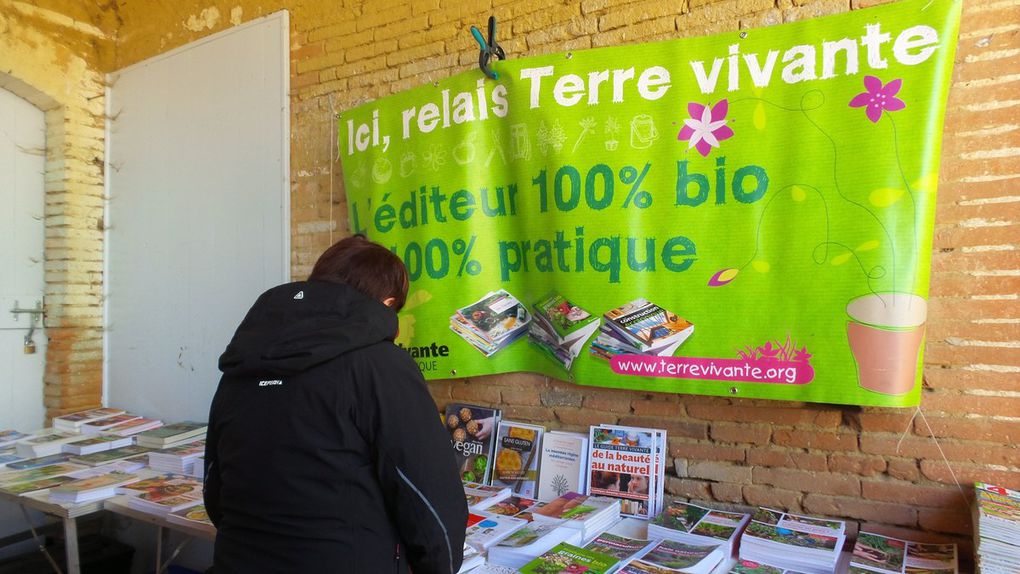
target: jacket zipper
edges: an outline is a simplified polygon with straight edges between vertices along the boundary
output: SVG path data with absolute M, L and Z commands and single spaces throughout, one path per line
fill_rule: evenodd
M 395 550 L 395 564 L 396 568 L 395 571 L 397 574 L 401 574 L 400 563 L 400 546 L 401 545 L 397 544 Z

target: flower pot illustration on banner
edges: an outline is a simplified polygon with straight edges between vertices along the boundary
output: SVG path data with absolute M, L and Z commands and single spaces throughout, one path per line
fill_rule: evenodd
M 848 341 L 857 366 L 858 382 L 862 388 L 888 395 L 902 395 L 912 391 L 916 382 L 918 355 L 923 340 L 927 308 L 926 299 L 907 293 L 887 292 L 870 294 L 853 299 L 847 306 L 847 312 L 851 320 L 847 324 Z

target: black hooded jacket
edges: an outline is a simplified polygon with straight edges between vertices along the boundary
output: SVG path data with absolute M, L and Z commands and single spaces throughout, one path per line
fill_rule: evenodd
M 453 450 L 419 370 L 408 354 L 391 342 L 397 332 L 397 316 L 392 310 L 345 285 L 314 281 L 282 285 L 265 292 L 251 308 L 219 361 L 223 375 L 212 403 L 207 434 L 205 504 L 218 529 L 214 562 L 215 574 L 304 573 L 406 573 L 409 566 L 415 574 L 455 574 L 461 565 L 467 511 Z

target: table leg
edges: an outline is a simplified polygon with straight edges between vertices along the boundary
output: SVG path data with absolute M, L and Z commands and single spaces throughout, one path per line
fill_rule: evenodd
M 164 544 L 167 542 L 168 536 L 168 531 L 162 526 L 157 525 L 157 537 L 156 546 L 155 567 L 154 574 L 162 574 L 163 569 L 162 556 Z
M 66 556 L 68 574 L 80 574 L 80 560 L 79 556 L 77 526 L 75 518 L 63 518 Z

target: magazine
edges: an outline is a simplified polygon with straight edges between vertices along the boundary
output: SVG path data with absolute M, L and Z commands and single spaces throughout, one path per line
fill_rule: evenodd
M 694 543 L 722 543 L 728 551 L 726 555 L 732 555 L 738 537 L 750 519 L 750 514 L 738 513 L 716 510 L 680 501 L 675 501 L 650 521 L 647 534 L 651 537 Z
M 1001 572 L 1020 571 L 1020 492 L 994 485 L 978 482 L 975 485 L 975 503 L 973 507 L 973 514 L 975 527 L 976 559 L 982 572 Z
M 660 479 L 662 449 L 665 439 L 665 430 L 607 425 L 599 425 L 590 427 L 588 473 L 588 494 L 617 498 L 621 500 L 621 514 L 647 519 L 653 517 L 663 498 L 663 483 Z
M 664 540 L 659 542 L 639 558 L 629 563 L 620 570 L 620 574 L 671 574 L 679 572 L 690 574 L 708 574 L 725 558 L 723 548 L 719 545 L 694 545 L 668 540 Z
M 495 450 L 494 470 L 491 483 L 495 486 L 509 486 L 514 494 L 530 498 L 535 496 L 539 465 L 539 455 L 544 427 L 508 421 L 499 421 Z
M 654 542 L 643 539 L 635 539 L 606 532 L 604 532 L 583 547 L 586 549 L 615 557 L 619 561 L 626 560 L 634 556 L 646 548 Z
M 480 552 L 485 552 L 489 547 L 527 525 L 527 521 L 517 518 L 505 516 L 481 516 L 471 514 L 469 517 L 465 540 L 467 544 Z
M 522 574 L 556 574 L 563 573 L 605 574 L 619 562 L 613 557 L 565 543 L 561 543 L 545 553 L 520 568 Z
M 600 319 L 574 304 L 558 293 L 551 293 L 538 300 L 533 306 L 535 313 L 529 332 L 529 339 L 549 356 L 569 370 L 574 360 L 580 353 L 588 339 L 598 330 Z
M 216 530 L 212 523 L 204 504 L 200 504 L 193 506 L 178 510 L 167 515 L 167 522 L 178 524 L 194 527 L 207 532 L 214 533 Z
M 453 447 L 460 462 L 460 472 L 462 481 L 489 484 L 492 465 L 492 458 L 501 410 L 479 406 L 453 403 L 447 406 L 445 413 L 446 426 L 451 435 Z
M 876 572 L 884 574 L 897 574 L 921 572 L 935 572 L 953 574 L 959 570 L 956 544 L 938 544 L 914 542 L 862 531 L 859 535 L 853 549 L 851 560 L 851 572 L 857 570 L 865 573 Z

